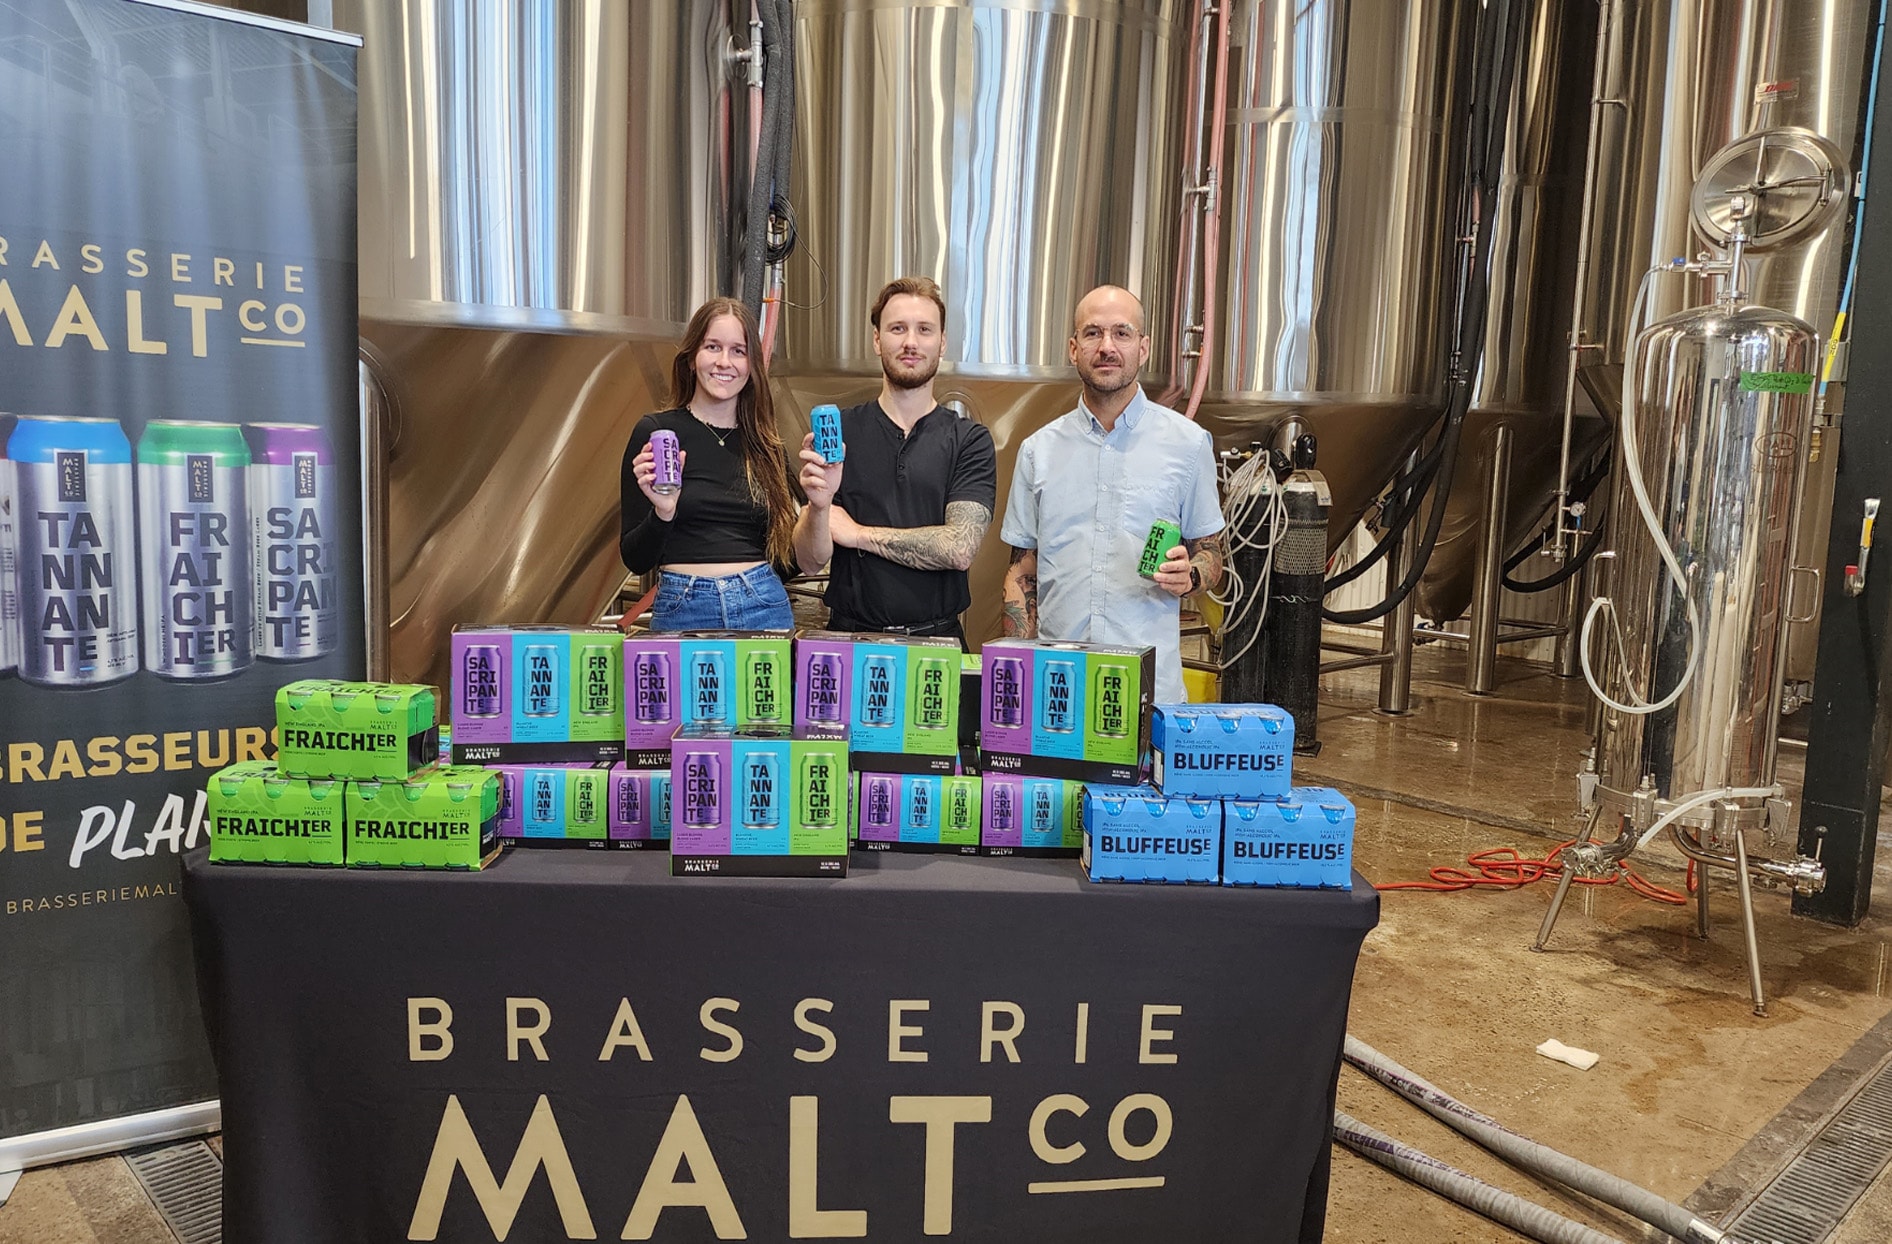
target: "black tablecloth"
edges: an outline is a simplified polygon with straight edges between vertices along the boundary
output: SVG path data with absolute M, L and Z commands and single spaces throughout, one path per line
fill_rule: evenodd
M 235 1242 L 740 1238 L 787 1240 L 793 1215 L 810 1238 L 953 1239 L 1016 1243 L 1318 1240 L 1325 1213 L 1331 1111 L 1356 953 L 1378 916 L 1378 896 L 1357 875 L 1352 893 L 1087 884 L 1073 862 L 858 855 L 847 880 L 669 879 L 663 854 L 516 851 L 480 875 L 208 865 L 201 852 L 186 862 L 185 887 L 223 1098 L 226 1238 Z M 866 1211 L 865 1236 L 858 1217 L 807 1217 L 813 1211 Z

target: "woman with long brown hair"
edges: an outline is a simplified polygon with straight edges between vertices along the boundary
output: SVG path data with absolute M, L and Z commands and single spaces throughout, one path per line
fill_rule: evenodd
M 793 536 L 796 508 L 789 485 L 786 455 L 775 420 L 755 318 L 741 301 L 719 297 L 706 302 L 691 318 L 672 365 L 671 409 L 646 416 L 636 425 L 623 458 L 620 553 L 632 572 L 662 571 L 651 622 L 652 630 L 786 630 L 792 627 L 792 610 L 777 566 L 794 566 Z M 675 435 L 682 460 L 682 487 L 666 494 L 656 491 L 652 434 L 661 430 Z

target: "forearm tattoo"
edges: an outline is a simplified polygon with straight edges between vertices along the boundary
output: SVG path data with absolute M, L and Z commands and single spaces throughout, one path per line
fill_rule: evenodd
M 1022 549 L 1014 547 L 1011 551 L 1011 564 L 1005 579 L 1002 613 L 1002 630 L 1008 636 L 1034 639 L 1038 634 L 1038 600 L 1039 594 L 1037 554 L 1035 549 Z
M 1202 588 L 1212 590 L 1219 586 L 1223 576 L 1227 555 L 1226 529 L 1211 535 L 1184 542 L 1190 561 L 1199 571 Z
M 901 565 L 920 570 L 963 570 L 968 568 L 989 524 L 991 511 L 979 503 L 960 501 L 946 505 L 943 525 L 913 528 L 862 527 L 858 543 L 860 548 Z

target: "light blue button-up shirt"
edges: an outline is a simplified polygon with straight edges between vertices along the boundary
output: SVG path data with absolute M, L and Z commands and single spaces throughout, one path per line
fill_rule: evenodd
M 1155 703 L 1184 701 L 1179 634 L 1180 600 L 1137 574 L 1137 564 L 1153 523 L 1163 518 L 1177 523 L 1185 539 L 1200 539 L 1223 529 L 1210 433 L 1177 413 L 1148 400 L 1140 389 L 1108 433 L 1083 404 L 1027 438 L 1019 450 L 1001 530 L 1002 539 L 1012 547 L 1038 550 L 1039 632 L 1045 638 L 1102 644 L 1151 645 L 1156 649 Z

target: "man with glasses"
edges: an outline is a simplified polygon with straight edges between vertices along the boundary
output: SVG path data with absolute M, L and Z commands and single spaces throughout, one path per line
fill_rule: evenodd
M 1019 450 L 1001 532 L 1012 553 L 1004 587 L 1003 625 L 1006 635 L 1156 647 L 1155 703 L 1184 701 L 1179 634 L 1180 598 L 1220 582 L 1226 554 L 1211 437 L 1202 427 L 1147 399 L 1136 379 L 1151 350 L 1140 302 L 1126 289 L 1103 285 L 1078 303 L 1068 353 L 1083 383 L 1079 406 L 1029 437 Z M 1159 520 L 1177 524 L 1182 541 L 1169 549 L 1153 580 L 1140 578 L 1137 565 L 1145 543 Z

